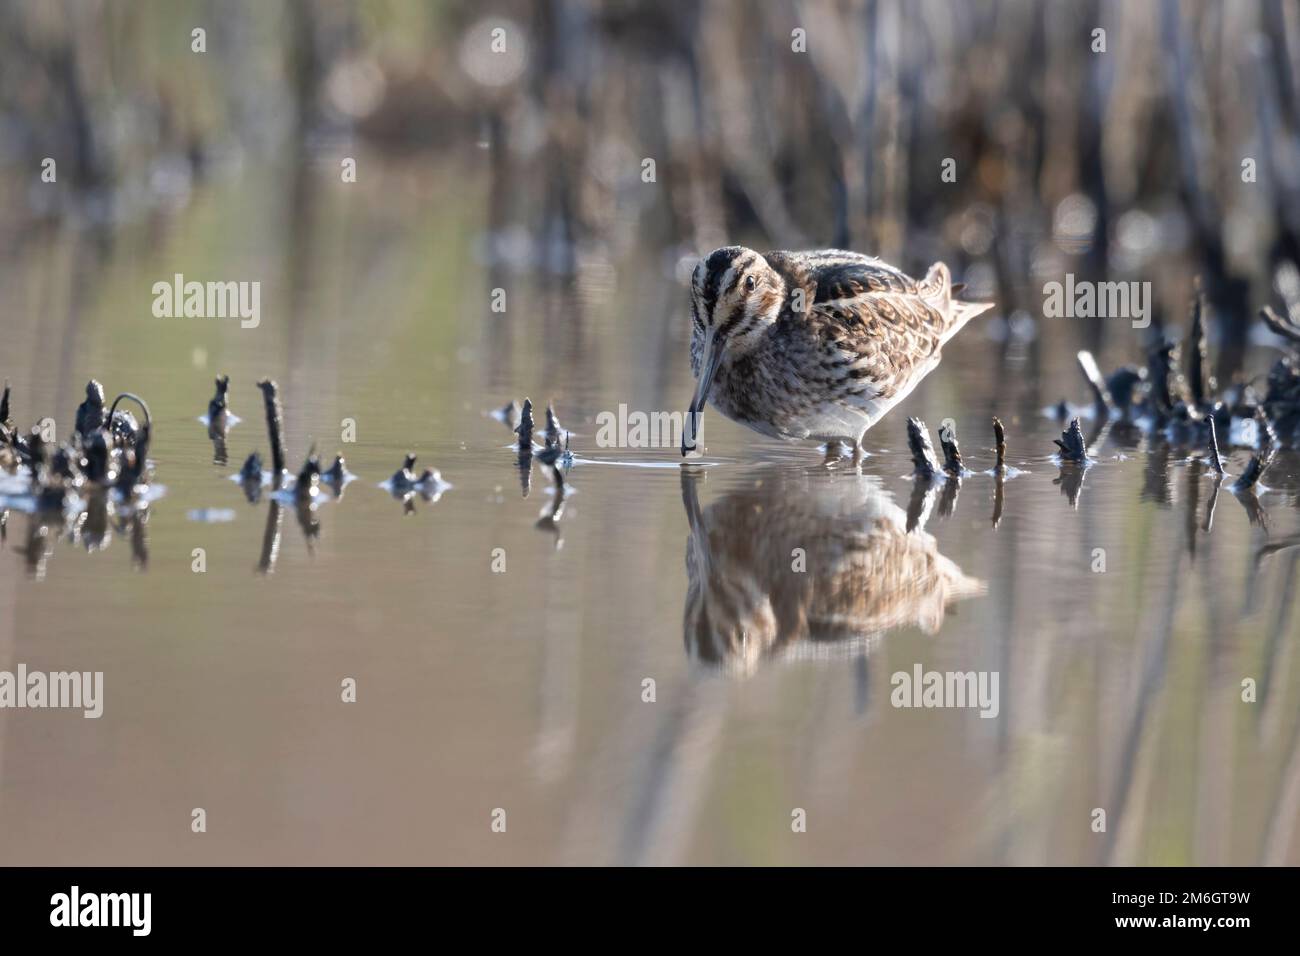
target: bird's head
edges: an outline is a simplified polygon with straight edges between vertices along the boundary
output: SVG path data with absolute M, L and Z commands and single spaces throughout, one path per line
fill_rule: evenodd
M 687 415 L 687 426 L 683 434 L 683 455 L 694 448 L 699 419 L 715 376 L 724 359 L 742 356 L 757 346 L 762 336 L 781 314 L 787 289 L 785 282 L 760 254 L 746 247 L 728 246 L 716 250 L 700 260 L 692 275 L 691 292 L 692 339 L 691 348 L 692 367 L 697 379 L 695 393 Z

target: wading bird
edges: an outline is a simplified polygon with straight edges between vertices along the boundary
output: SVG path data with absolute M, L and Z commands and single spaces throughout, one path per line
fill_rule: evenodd
M 759 253 L 736 245 L 716 250 L 701 260 L 693 272 L 691 291 L 692 324 L 691 361 L 697 381 L 683 433 L 682 455 L 695 451 L 701 414 L 707 401 L 731 419 L 768 436 L 848 444 L 857 458 L 864 433 L 908 394 L 940 361 L 942 345 L 973 318 L 994 304 L 957 301 L 947 265 L 936 263 L 919 282 L 879 259 L 840 250 Z

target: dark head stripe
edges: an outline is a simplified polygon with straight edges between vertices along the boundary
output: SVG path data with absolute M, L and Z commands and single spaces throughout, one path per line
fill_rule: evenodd
M 755 255 L 751 254 L 739 260 L 733 262 L 734 273 L 731 281 L 723 294 L 730 294 L 737 286 L 745 273 L 753 263 L 755 259 Z
M 731 311 L 721 323 L 715 322 L 716 335 L 725 336 L 731 333 L 745 319 L 745 304 L 742 302 L 733 308 Z
M 721 294 L 725 294 L 720 287 L 725 274 L 735 260 L 743 251 L 741 247 L 732 246 L 720 248 L 711 253 L 706 262 L 706 276 L 703 300 L 706 314 L 711 316 Z M 731 285 L 726 291 L 730 291 Z

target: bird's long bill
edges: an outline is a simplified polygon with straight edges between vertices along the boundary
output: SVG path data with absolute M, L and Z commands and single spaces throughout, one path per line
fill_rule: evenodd
M 696 446 L 701 418 L 713 380 L 719 368 L 724 348 L 712 333 L 706 339 L 700 374 L 692 400 L 688 409 L 683 428 L 681 452 L 684 457 L 697 450 Z

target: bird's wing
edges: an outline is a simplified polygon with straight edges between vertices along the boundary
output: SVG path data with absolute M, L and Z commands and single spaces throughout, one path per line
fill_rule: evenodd
M 818 329 L 819 337 L 848 363 L 848 377 L 862 380 L 874 397 L 890 398 L 923 367 L 929 368 L 935 363 L 948 329 L 948 321 L 938 309 L 916 294 L 886 291 L 882 292 L 862 292 L 850 298 L 831 300 L 815 306 L 808 318 Z
M 937 335 L 941 345 L 972 318 L 992 307 L 992 303 L 971 303 L 956 300 L 949 270 L 943 262 L 936 262 L 919 281 L 883 260 L 838 249 L 791 256 L 798 266 L 790 271 L 804 288 L 814 310 L 827 310 L 850 318 L 859 316 L 885 334 Z
M 814 304 L 853 299 L 863 294 L 884 293 L 918 294 L 920 290 L 917 281 L 907 274 L 883 261 L 854 253 L 832 250 L 822 253 L 813 253 L 808 262 L 808 278 L 817 285 Z
M 764 257 L 775 270 L 782 274 L 790 288 L 804 288 L 815 303 L 850 298 L 865 292 L 885 292 L 918 293 L 920 285 L 910 276 L 880 259 L 845 250 L 832 249 L 808 252 L 792 253 L 777 251 L 765 253 Z
M 799 313 L 791 303 L 781 318 L 793 340 L 803 338 L 812 330 L 825 370 L 846 366 L 849 390 L 870 401 L 899 397 L 937 362 L 942 344 L 975 315 L 991 307 L 989 303 L 963 303 L 953 299 L 950 272 L 943 263 L 935 263 L 920 281 L 879 259 L 842 249 L 800 253 L 769 253 L 764 256 L 785 279 L 790 289 L 803 288 L 805 302 L 812 303 Z

